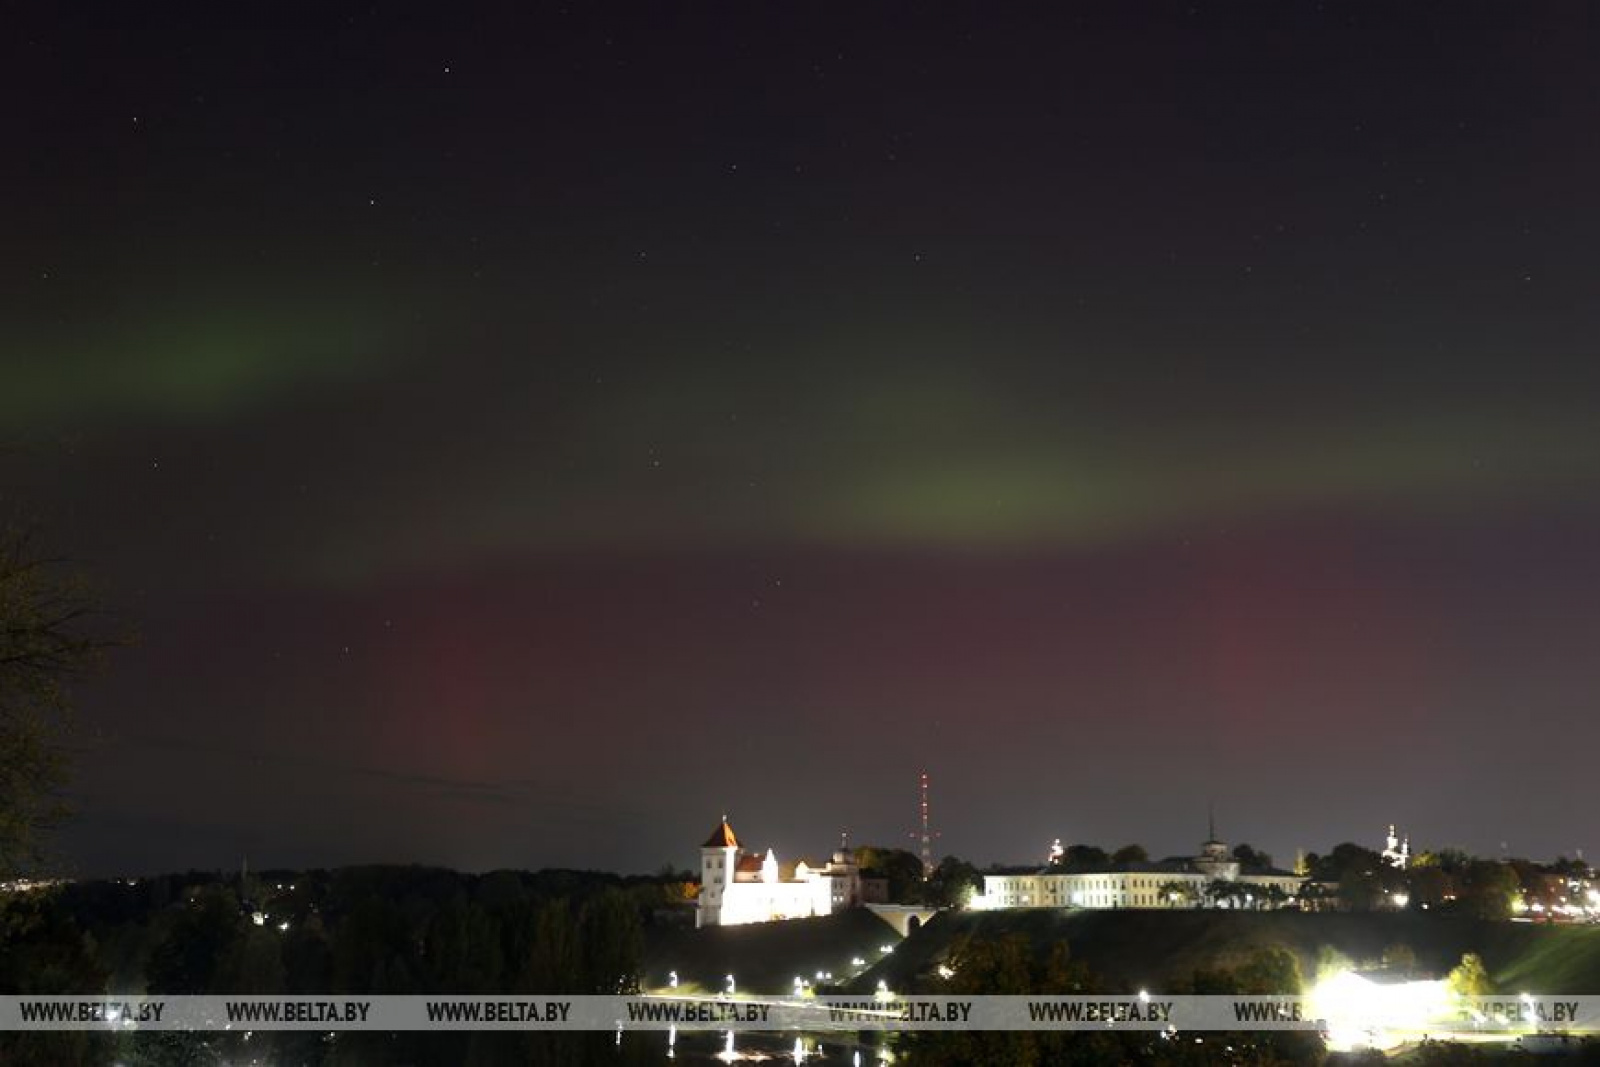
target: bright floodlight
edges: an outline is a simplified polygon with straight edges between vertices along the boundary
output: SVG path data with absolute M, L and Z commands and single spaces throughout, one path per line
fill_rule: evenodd
M 1366 1047 L 1382 1049 L 1395 1046 L 1452 1014 L 1452 1003 L 1446 984 L 1442 979 L 1378 984 L 1349 970 L 1344 970 L 1317 984 L 1308 994 L 1314 1017 L 1327 1021 L 1329 1045 L 1336 1050 Z

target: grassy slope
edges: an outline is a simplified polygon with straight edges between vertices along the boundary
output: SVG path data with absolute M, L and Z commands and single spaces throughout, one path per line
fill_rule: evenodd
M 1561 937 L 1541 939 L 1533 943 L 1501 969 L 1495 971 L 1495 978 L 1507 989 L 1541 991 L 1546 989 L 1564 992 L 1594 993 L 1600 989 L 1600 926 L 1591 925 L 1586 927 L 1566 928 Z
M 856 983 L 868 989 L 882 976 L 892 988 L 908 989 L 912 977 L 944 959 L 952 944 L 970 935 L 991 936 L 1020 932 L 1043 952 L 1056 940 L 1066 938 L 1073 958 L 1087 962 L 1093 971 L 1126 988 L 1159 988 L 1172 977 L 1188 974 L 1198 967 L 1227 965 L 1259 945 L 1281 944 L 1298 953 L 1305 975 L 1313 976 L 1320 946 L 1327 945 L 1360 964 L 1380 959 L 1387 945 L 1407 944 L 1415 954 L 1419 970 L 1443 974 L 1467 951 L 1477 952 L 1502 990 L 1561 993 L 1600 993 L 1600 927 L 1547 926 L 1439 918 L 1420 914 L 1341 914 L 1103 911 L 1064 913 L 1041 910 L 942 914 Z
M 810 977 L 818 971 L 832 972 L 841 982 L 852 969 L 849 962 L 855 957 L 871 962 L 881 958 L 881 947 L 899 942 L 899 935 L 888 925 L 866 910 L 854 910 L 827 917 L 733 927 L 715 927 L 702 930 L 662 930 L 648 935 L 645 950 L 645 986 L 666 986 L 668 970 L 676 970 L 683 990 L 721 991 L 725 974 L 735 974 L 739 992 L 779 994 L 792 992 L 795 975 Z

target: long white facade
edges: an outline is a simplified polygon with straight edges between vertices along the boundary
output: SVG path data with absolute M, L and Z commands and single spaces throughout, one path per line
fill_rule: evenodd
M 1299 896 L 1305 879 L 1286 871 L 1241 872 L 1239 863 L 1230 858 L 1226 844 L 1211 839 L 1202 847 L 1201 854 L 1192 858 L 1174 858 L 1154 863 L 1137 863 L 1114 869 L 1069 872 L 1053 869 L 984 874 L 984 892 L 972 900 L 971 906 L 980 909 L 1013 908 L 1194 908 L 1208 903 L 1231 907 L 1273 907 L 1290 903 Z M 1218 897 L 1214 891 L 1219 885 L 1229 888 L 1225 897 Z

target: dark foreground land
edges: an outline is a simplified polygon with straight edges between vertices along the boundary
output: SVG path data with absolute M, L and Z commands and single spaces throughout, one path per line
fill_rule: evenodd
M 1416 972 L 1443 976 L 1468 952 L 1479 955 L 1500 992 L 1600 994 L 1600 925 L 1552 925 L 1431 916 L 1425 913 L 1332 913 L 1196 911 L 1035 911 L 943 913 L 854 981 L 855 988 L 871 988 L 882 978 L 893 988 L 904 989 L 945 960 L 964 939 L 1023 935 L 1041 954 L 1060 941 L 1094 973 L 1124 987 L 1158 989 L 1199 969 L 1235 966 L 1258 948 L 1281 946 L 1296 954 L 1304 974 L 1311 977 L 1329 949 L 1357 966 L 1376 963 L 1398 945 L 1410 950 Z
M 1360 967 L 1399 953 L 1418 974 L 1443 975 L 1468 952 L 1479 955 L 1497 992 L 1600 994 L 1600 926 L 1557 926 L 1442 917 L 1421 913 L 1309 914 L 1286 912 L 945 912 L 904 940 L 870 911 L 738 928 L 695 930 L 682 887 L 674 878 L 632 879 L 586 872 L 501 872 L 482 876 L 408 866 L 239 876 L 194 874 L 128 883 L 84 883 L 0 900 L 0 993 L 421 993 L 614 992 L 633 984 L 659 991 L 676 971 L 681 991 L 721 992 L 730 973 L 740 994 L 790 994 L 798 976 L 820 989 L 917 991 L 934 985 L 938 968 L 975 944 L 1008 941 L 1041 960 L 1064 954 L 1104 992 L 1173 989 L 1200 970 L 1228 970 L 1265 949 L 1287 949 L 1308 979 L 1332 957 Z M 665 1062 L 665 1034 L 630 1035 L 619 1046 L 611 1034 L 312 1034 L 239 1035 L 0 1034 L 0 1063 L 99 1064 L 556 1064 Z M 1321 1048 L 1260 1042 L 1229 1054 L 1203 1045 L 1174 1060 L 1171 1048 L 1060 1042 L 1046 1048 L 1026 1035 L 1000 1035 L 985 1044 L 893 1041 L 899 1063 L 1321 1063 Z M 1426 1066 L 1533 1061 L 1530 1053 L 1429 1047 L 1404 1057 Z M 680 1040 L 675 1062 L 716 1062 L 717 1039 L 710 1035 Z M 790 1062 L 793 1034 L 746 1040 L 748 1052 Z M 1540 1063 L 1600 1061 L 1593 1043 Z M 823 1062 L 850 1062 L 856 1048 L 833 1041 Z

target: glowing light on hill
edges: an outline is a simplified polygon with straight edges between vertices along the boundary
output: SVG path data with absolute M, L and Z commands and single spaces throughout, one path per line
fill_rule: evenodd
M 1327 1021 L 1329 1048 L 1338 1051 L 1367 1047 L 1378 1049 L 1392 1048 L 1416 1033 L 1425 1033 L 1430 1025 L 1436 1025 L 1452 1016 L 1454 1004 L 1444 980 L 1426 980 L 1390 983 L 1378 983 L 1345 969 L 1318 984 L 1308 993 L 1313 1016 Z

